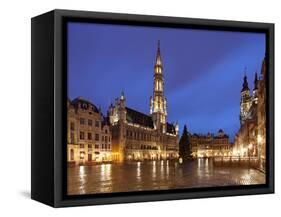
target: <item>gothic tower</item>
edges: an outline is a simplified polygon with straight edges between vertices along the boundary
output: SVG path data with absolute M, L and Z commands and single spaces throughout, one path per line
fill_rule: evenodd
M 161 131 L 165 133 L 166 131 L 166 127 L 167 107 L 167 102 L 165 97 L 164 96 L 164 85 L 163 66 L 160 51 L 160 41 L 158 41 L 158 45 L 156 58 L 156 62 L 154 68 L 154 80 L 153 91 L 153 95 L 150 99 L 150 112 L 152 116 L 155 129 L 161 130 Z
M 246 73 L 245 71 L 243 86 L 241 92 L 240 109 L 240 124 L 243 125 L 246 119 L 247 120 L 249 117 L 249 112 L 252 102 L 250 94 L 250 90 L 249 90 L 247 78 Z
M 254 86 L 253 93 L 253 100 L 254 104 L 257 104 L 258 102 L 258 87 L 259 79 L 258 81 L 257 71 L 255 74 Z

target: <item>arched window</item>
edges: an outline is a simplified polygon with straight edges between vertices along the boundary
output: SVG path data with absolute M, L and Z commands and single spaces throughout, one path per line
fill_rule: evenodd
M 159 87 L 159 83 L 157 79 L 156 82 L 156 86 L 155 90 L 158 91 Z

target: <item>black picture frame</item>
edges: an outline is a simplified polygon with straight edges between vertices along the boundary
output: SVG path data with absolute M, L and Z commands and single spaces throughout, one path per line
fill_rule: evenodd
M 54 10 L 31 19 L 31 56 L 32 62 L 31 66 L 32 82 L 32 112 L 31 177 L 31 198 L 54 207 L 60 207 L 88 205 L 139 202 L 198 198 L 232 196 L 274 193 L 274 24 L 268 23 L 243 22 L 233 21 L 198 19 L 156 16 L 122 14 L 64 10 Z M 66 104 L 67 99 L 66 46 L 66 21 L 95 22 L 102 23 L 153 26 L 200 29 L 220 30 L 250 32 L 262 32 L 266 34 L 266 50 L 267 56 L 266 63 L 268 71 L 267 76 L 267 117 L 267 146 L 266 185 L 233 186 L 189 189 L 135 192 L 69 196 L 66 195 L 66 136 L 66 124 L 67 119 Z

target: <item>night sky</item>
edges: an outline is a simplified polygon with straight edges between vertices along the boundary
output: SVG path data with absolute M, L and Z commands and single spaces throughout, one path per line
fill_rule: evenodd
M 165 87 L 164 91 L 167 98 L 168 114 L 168 122 L 179 121 L 180 131 L 185 123 L 189 131 L 193 133 L 216 133 L 220 127 L 233 138 L 239 127 L 239 112 L 240 94 L 244 73 L 246 66 L 249 85 L 252 91 L 255 70 L 259 73 L 265 52 L 265 34 L 259 33 L 251 33 L 216 31 L 148 27 L 102 24 L 68 23 L 68 98 L 73 99 L 80 96 L 91 101 L 97 106 L 101 106 L 103 112 L 105 115 L 109 105 L 124 90 L 127 102 L 127 106 L 149 115 L 149 100 L 153 93 L 153 77 L 157 46 L 157 41 L 160 40 L 161 48 L 161 54 L 164 70 Z

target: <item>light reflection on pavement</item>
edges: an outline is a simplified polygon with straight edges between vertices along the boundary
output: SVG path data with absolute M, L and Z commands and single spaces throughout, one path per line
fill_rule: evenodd
M 249 168 L 231 167 L 222 167 L 214 166 L 211 159 L 200 159 L 180 164 L 174 161 L 161 161 L 139 162 L 135 162 L 120 164 L 107 164 L 87 166 L 69 166 L 67 171 L 68 175 L 68 195 L 90 194 L 99 193 L 124 192 L 133 191 L 168 189 L 185 188 L 222 186 L 235 185 L 265 184 L 265 174 L 257 170 Z

